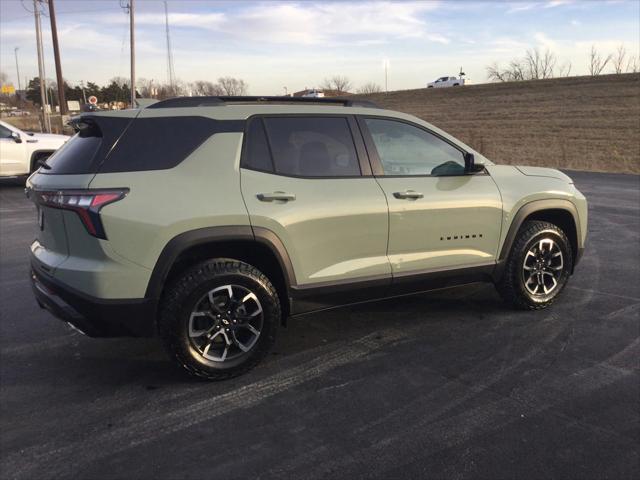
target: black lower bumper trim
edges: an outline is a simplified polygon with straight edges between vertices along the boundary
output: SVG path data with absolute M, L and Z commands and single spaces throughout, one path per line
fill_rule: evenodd
M 77 291 L 59 282 L 32 266 L 31 278 L 32 288 L 39 305 L 50 312 L 56 317 L 70 324 L 90 337 L 147 337 L 154 336 L 156 332 L 155 323 L 156 302 L 150 299 L 105 300 L 92 297 Z

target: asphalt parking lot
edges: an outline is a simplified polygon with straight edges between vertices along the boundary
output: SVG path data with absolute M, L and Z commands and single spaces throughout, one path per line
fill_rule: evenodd
M 516 312 L 503 305 L 491 286 L 478 284 L 307 316 L 290 322 L 288 329 L 281 329 L 273 354 L 253 372 L 234 380 L 214 384 L 192 380 L 167 361 L 155 339 L 88 339 L 38 308 L 29 288 L 27 248 L 35 227 L 35 212 L 18 185 L 0 184 L 0 415 L 0 477 L 5 478 L 285 478 L 308 479 L 345 478 L 640 478 L 640 176 L 568 172 L 590 201 L 589 236 L 585 256 L 559 303 L 544 312 Z

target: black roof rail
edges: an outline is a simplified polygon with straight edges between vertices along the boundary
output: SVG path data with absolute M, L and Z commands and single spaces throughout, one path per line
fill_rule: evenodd
M 163 108 L 171 108 L 209 106 L 223 106 L 229 103 L 304 103 L 324 105 L 341 105 L 347 107 L 381 108 L 371 102 L 367 101 L 336 97 L 325 98 L 311 97 L 268 96 L 201 96 L 199 97 L 176 97 L 160 101 L 146 107 L 150 109 Z

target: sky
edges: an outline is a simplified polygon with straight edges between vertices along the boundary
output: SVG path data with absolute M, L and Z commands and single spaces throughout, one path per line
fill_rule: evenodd
M 470 83 L 487 82 L 486 67 L 495 62 L 502 64 L 521 56 L 530 48 L 549 49 L 557 55 L 560 63 L 571 62 L 573 75 L 587 74 L 589 52 L 592 45 L 607 55 L 622 44 L 630 54 L 638 56 L 640 39 L 640 0 L 608 0 L 481 1 L 461 0 L 404 2 L 364 1 L 206 1 L 168 0 L 168 7 L 175 76 L 185 82 L 231 76 L 245 79 L 253 95 L 276 95 L 319 86 L 325 78 L 343 74 L 350 79 L 354 90 L 370 81 L 385 87 L 384 62 L 388 65 L 388 90 L 420 88 L 440 76 L 457 74 L 462 66 Z M 121 0 L 55 0 L 63 74 L 70 84 L 92 81 L 102 85 L 115 76 L 129 77 L 129 45 L 128 16 L 120 6 Z M 21 79 L 37 77 L 37 60 L 32 0 L 0 0 L 0 69 L 17 88 L 14 48 L 18 46 L 18 57 Z M 167 82 L 167 67 L 164 2 L 156 0 L 136 0 L 136 77 Z M 55 78 L 49 18 L 42 16 L 46 78 Z

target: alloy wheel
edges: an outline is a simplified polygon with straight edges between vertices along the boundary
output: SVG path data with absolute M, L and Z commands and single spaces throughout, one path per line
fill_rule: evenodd
M 189 323 L 189 339 L 192 345 L 205 359 L 216 362 L 223 362 L 233 360 L 249 353 L 259 339 L 263 327 L 264 319 L 263 308 L 256 294 L 244 286 L 236 285 L 224 285 L 211 290 L 201 297 L 190 314 Z
M 551 238 L 543 238 L 532 245 L 525 256 L 523 264 L 523 276 L 524 286 L 531 295 L 549 295 L 559 286 L 564 267 L 564 263 L 563 254 L 559 244 Z

